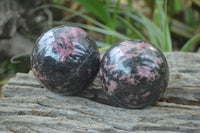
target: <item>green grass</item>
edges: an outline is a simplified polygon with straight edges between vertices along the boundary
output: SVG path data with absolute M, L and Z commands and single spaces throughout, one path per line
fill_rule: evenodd
M 74 0 L 76 1 L 80 4 L 88 11 L 98 18 L 108 27 L 112 30 L 114 31 L 116 28 L 117 19 L 120 1 L 121 0 L 117 0 L 116 5 L 115 5 L 113 14 L 111 15 L 108 8 L 106 7 L 110 5 L 110 1 L 108 0 L 107 1 L 106 3 L 101 2 L 103 1 L 97 0 Z M 106 35 L 106 43 L 115 43 L 116 38 L 115 36 L 111 36 L 107 34 Z
M 57 21 L 53 21 L 52 24 L 57 26 L 58 25 L 67 25 L 76 26 L 89 30 L 104 34 L 110 37 L 118 38 L 123 40 L 130 39 L 130 38 L 124 35 L 119 32 L 117 32 L 114 28 L 113 30 L 113 26 L 111 27 L 108 26 L 103 23 L 100 22 L 91 17 L 87 16 L 87 12 L 83 11 L 76 11 L 75 13 L 70 16 L 67 17 L 62 20 Z M 71 12 L 71 9 L 60 5 L 50 4 L 45 4 L 35 9 L 34 11 L 40 10 L 40 9 L 49 7 L 50 8 L 55 8 L 69 12 Z M 95 26 L 91 25 L 87 25 L 82 23 L 77 23 L 69 22 L 68 19 L 73 17 L 77 16 L 78 16 L 88 21 L 92 22 Z M 40 25 L 45 25 L 48 23 L 46 22 L 42 24 Z M 111 42 L 105 42 L 108 44 Z
M 98 47 L 109 48 L 109 45 L 112 45 L 116 43 L 116 40 L 139 39 L 147 40 L 152 43 L 162 51 L 173 51 L 173 45 L 171 37 L 170 28 L 171 28 L 169 22 L 173 22 L 171 20 L 173 16 L 171 11 L 168 18 L 167 10 L 168 6 L 167 0 L 155 0 L 154 4 L 153 20 L 148 18 L 140 12 L 135 10 L 131 6 L 131 0 L 127 0 L 128 5 L 124 6 L 120 5 L 120 0 L 117 0 L 114 4 L 109 0 L 103 0 L 105 1 L 97 0 L 74 0 L 84 7 L 84 10 L 74 11 L 64 6 L 56 4 L 49 4 L 43 5 L 34 10 L 35 11 L 48 7 L 51 8 L 55 8 L 69 12 L 73 12 L 73 14 L 67 16 L 61 20 L 52 22 L 54 26 L 61 25 L 66 25 L 77 26 L 89 30 L 100 33 L 105 35 L 105 42 L 98 42 Z M 180 51 L 189 51 L 192 46 L 199 40 L 200 40 L 199 35 L 197 35 L 187 42 Z M 86 21 L 92 23 L 92 25 L 88 25 L 83 23 L 74 23 L 69 21 L 76 16 L 80 17 Z M 176 4 L 173 8 L 173 10 L 180 10 L 180 6 Z M 49 23 L 44 23 L 40 25 L 46 25 Z M 99 45 L 104 44 L 106 45 Z
M 197 35 L 193 37 L 185 43 L 181 50 L 181 51 L 185 52 L 189 51 L 192 46 L 200 40 L 200 34 L 197 34 Z

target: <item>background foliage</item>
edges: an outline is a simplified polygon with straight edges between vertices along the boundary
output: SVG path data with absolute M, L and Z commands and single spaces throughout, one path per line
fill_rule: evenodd
M 75 0 L 74 5 L 78 5 L 79 8 L 71 9 L 67 2 L 59 4 L 60 0 L 54 1 L 57 5 L 50 4 L 38 8 L 40 9 L 46 7 L 53 7 L 62 10 L 66 12 L 71 12 L 70 15 L 65 16 L 61 19 L 53 21 L 53 24 L 57 25 L 64 24 L 78 26 L 86 29 L 90 31 L 96 32 L 104 35 L 106 39 L 102 41 L 108 47 L 116 42 L 116 40 L 123 40 L 133 38 L 138 38 L 147 40 L 151 42 L 163 51 L 168 51 L 179 50 L 187 52 L 188 51 L 197 51 L 198 47 L 197 43 L 200 38 L 200 17 L 199 13 L 200 1 L 198 0 L 193 0 L 189 1 L 185 0 L 154 0 L 150 1 L 146 0 L 95 0 Z M 80 22 L 76 22 L 70 21 L 77 17 L 83 20 Z M 105 48 L 105 45 L 101 45 L 99 46 Z

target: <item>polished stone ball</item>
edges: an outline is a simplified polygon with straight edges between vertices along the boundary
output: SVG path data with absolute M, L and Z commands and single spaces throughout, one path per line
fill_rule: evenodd
M 142 108 L 146 107 L 150 105 L 159 99 L 163 94 L 168 84 L 169 76 L 169 71 L 168 64 L 165 57 L 162 52 L 149 42 L 137 39 L 129 40 L 120 42 L 116 44 L 107 51 L 104 55 L 101 62 L 100 69 L 100 74 L 101 84 L 108 98 L 116 104 L 123 107 L 130 108 Z
M 80 28 L 77 27 L 62 26 L 56 27 L 48 31 L 40 36 L 36 42 L 33 48 L 31 56 L 31 65 L 33 73 L 38 81 L 45 87 L 55 92 L 62 93 L 65 95 L 71 95 L 75 94 L 84 89 L 90 85 L 94 79 L 99 69 L 100 62 L 99 53 L 98 49 L 94 40 L 89 36 L 87 32 Z

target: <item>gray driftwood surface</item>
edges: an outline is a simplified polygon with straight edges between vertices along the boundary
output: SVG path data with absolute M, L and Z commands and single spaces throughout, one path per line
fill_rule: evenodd
M 77 133 L 88 132 L 92 133 L 97 132 L 126 133 L 131 132 L 145 133 L 143 132 L 158 133 L 163 132 L 178 133 L 176 132 L 200 133 L 200 54 L 175 52 L 173 53 L 165 53 L 170 67 L 170 79 L 168 88 L 163 97 L 162 101 L 144 109 L 128 109 L 117 107 L 110 102 L 103 93 L 99 84 L 98 77 L 90 87 L 78 96 L 65 96 L 54 93 L 40 86 L 40 85 L 33 76 L 31 72 L 28 74 L 18 73 L 15 77 L 10 79 L 7 85 L 4 86 L 2 90 L 4 97 L 0 99 L 0 132 L 11 133 L 28 133 L 32 132 L 35 133 L 42 132 L 46 133 L 50 132 L 55 133 L 73 132 Z

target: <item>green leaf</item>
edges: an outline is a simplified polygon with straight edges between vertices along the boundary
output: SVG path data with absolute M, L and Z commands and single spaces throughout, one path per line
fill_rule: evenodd
M 184 19 L 185 17 L 185 23 L 190 26 L 197 26 L 195 25 L 195 21 L 194 10 L 191 8 L 189 8 L 185 10 L 185 14 Z
M 110 45 L 103 42 L 97 41 L 96 42 L 97 46 L 101 48 L 110 47 Z
M 104 29 L 100 27 L 88 25 L 86 24 L 76 23 L 61 21 L 52 21 L 52 24 L 55 25 L 68 25 L 80 27 L 85 29 L 101 33 L 107 35 L 113 36 L 123 40 L 130 39 L 130 38 L 116 31 L 111 29 L 111 28 L 108 27 Z M 43 23 L 40 24 L 42 25 L 47 25 L 47 22 L 43 22 Z
M 81 11 L 74 11 L 73 14 L 66 17 L 61 20 L 62 21 L 67 21 L 67 20 L 77 16 L 84 18 L 84 19 L 89 21 L 100 27 L 104 28 L 108 28 L 107 26 L 92 18 L 84 14 L 87 12 Z M 34 12 L 41 9 L 49 7 L 47 8 L 55 8 L 66 11 L 67 12 L 72 12 L 71 8 L 66 7 L 64 6 L 53 4 L 46 4 L 41 6 L 40 6 L 33 10 L 33 12 Z
M 132 24 L 131 26 L 131 23 L 128 22 L 130 21 L 119 16 L 117 17 L 127 26 L 127 30 L 128 29 L 138 36 L 139 37 L 141 37 L 139 38 L 145 40 L 145 38 L 141 33 L 141 31 L 137 30 Z
M 198 34 L 192 38 L 187 42 L 185 43 L 181 50 L 181 51 L 185 52 L 189 51 L 192 46 L 197 42 L 200 40 L 200 34 Z
M 112 25 L 111 26 L 113 27 L 111 27 L 114 31 L 116 28 L 117 20 L 119 7 L 120 3 L 120 0 L 117 0 L 114 11 L 112 21 Z M 117 38 L 113 37 L 111 39 L 112 44 L 113 43 L 115 43 L 115 39 Z
M 119 7 L 120 1 L 121 0 L 117 0 L 115 7 L 115 8 L 112 20 L 113 25 L 113 29 L 117 28 L 116 27 L 116 24 L 117 20 Z
M 183 7 L 185 3 L 183 0 L 173 0 L 174 7 L 176 11 L 180 11 L 183 10 Z M 171 1 L 170 0 L 170 2 L 171 2 Z
M 106 51 L 112 46 L 107 46 L 109 47 L 103 47 L 98 50 L 102 51 Z
M 14 64 L 21 63 L 20 58 L 25 57 L 29 56 L 28 57 L 30 56 L 30 53 L 20 53 L 22 54 L 18 54 L 14 56 L 10 59 L 10 62 Z
M 164 32 L 162 32 L 162 36 L 161 40 L 162 39 L 160 43 L 162 43 L 162 50 L 165 51 L 172 51 L 172 41 L 170 33 L 168 21 L 167 16 L 167 0 L 163 1 L 164 0 L 156 0 L 156 6 L 159 13 L 160 14 L 158 14 L 161 21 L 158 22 L 160 22 L 160 26 L 159 24 L 161 30 Z M 164 10 L 163 8 L 162 4 L 163 6 L 164 4 Z
M 69 24 L 81 27 L 82 28 L 83 28 L 94 31 L 107 35 L 110 35 L 116 37 L 120 39 L 127 40 L 125 39 L 130 39 L 130 38 L 114 30 L 110 29 L 103 29 L 95 26 L 85 25 L 87 24 L 73 23 L 67 23 Z
M 0 85 L 5 85 L 9 80 L 10 79 L 7 79 L 0 81 Z
M 105 9 L 105 5 L 99 0 L 74 0 L 76 1 L 80 4 L 87 10 L 96 16 L 100 19 L 105 23 L 109 25 L 110 25 L 111 21 L 111 18 L 109 13 L 107 9 L 106 7 Z
M 163 50 L 167 51 L 170 51 L 171 53 L 172 49 L 172 41 L 169 29 L 168 24 L 166 24 L 165 27 L 165 34 L 164 32 L 165 38 L 165 49 Z

